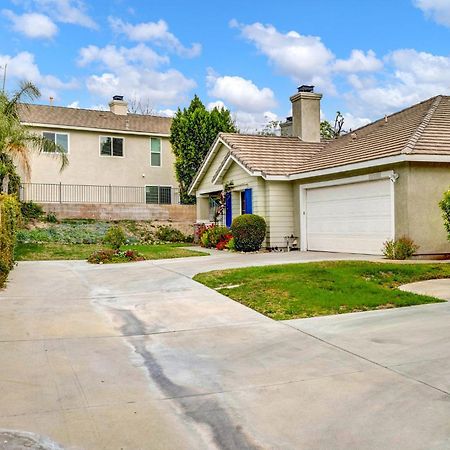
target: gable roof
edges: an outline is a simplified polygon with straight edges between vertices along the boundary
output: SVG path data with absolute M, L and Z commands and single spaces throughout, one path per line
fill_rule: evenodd
M 73 128 L 80 128 L 104 130 L 110 130 L 120 132 L 129 132 L 156 134 L 166 135 L 170 134 L 171 118 L 156 116 L 134 114 L 120 115 L 115 114 L 109 111 L 104 111 L 65 107 L 29 104 L 20 104 L 19 111 L 21 121 L 27 125 L 36 126 L 40 125 Z
M 379 120 L 333 140 L 316 143 L 305 143 L 297 137 L 283 137 L 221 133 L 215 141 L 189 190 L 194 191 L 209 166 L 209 161 L 214 155 L 220 142 L 229 148 L 228 156 L 223 160 L 213 179 L 217 179 L 232 159 L 251 174 L 276 179 L 292 179 L 324 170 L 343 171 L 351 164 L 364 163 L 375 165 L 375 161 L 398 156 L 442 155 L 450 157 L 450 96 L 437 96 Z

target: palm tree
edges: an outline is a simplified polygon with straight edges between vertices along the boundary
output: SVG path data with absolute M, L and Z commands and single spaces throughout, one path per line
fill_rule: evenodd
M 34 133 L 22 124 L 20 120 L 19 107 L 24 108 L 28 107 L 23 100 L 32 101 L 40 97 L 40 92 L 38 88 L 30 82 L 22 82 L 18 90 L 9 97 L 5 92 L 0 92 L 0 191 L 3 178 L 6 177 L 17 182 L 18 176 L 15 170 L 16 163 L 22 167 L 25 178 L 29 179 L 31 172 L 29 156 L 31 151 L 50 152 L 60 157 L 61 161 L 61 170 L 69 163 L 64 149 L 60 146 Z

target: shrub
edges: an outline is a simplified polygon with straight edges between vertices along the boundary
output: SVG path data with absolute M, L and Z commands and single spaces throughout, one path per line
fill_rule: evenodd
M 121 246 L 125 244 L 126 240 L 126 236 L 124 231 L 122 227 L 118 225 L 114 225 L 108 229 L 103 240 L 106 244 L 110 245 L 113 249 L 118 250 Z
M 157 240 L 165 242 L 186 242 L 187 238 L 181 231 L 168 225 L 163 225 L 158 227 L 155 235 Z
M 107 249 L 95 251 L 88 258 L 88 262 L 94 264 L 120 263 L 125 262 L 142 261 L 146 258 L 141 254 L 134 250 L 123 250 L 125 251 Z
M 14 251 L 16 240 L 16 234 L 18 225 L 20 218 L 20 207 L 18 202 L 14 196 L 10 195 L 0 195 L 0 279 L 5 277 L 12 268 L 14 264 Z
M 226 248 L 229 250 L 234 251 L 235 249 L 235 240 L 233 236 L 228 242 L 225 247 Z
M 235 218 L 232 223 L 231 229 L 234 239 L 235 250 L 247 252 L 259 250 L 265 238 L 266 232 L 266 221 L 260 216 L 252 214 L 245 214 Z
M 46 217 L 46 221 L 49 223 L 58 223 L 58 220 L 55 214 L 53 213 L 48 213 Z
M 450 242 L 450 188 L 449 190 L 445 192 L 442 199 L 439 204 L 440 207 L 442 211 L 442 216 L 444 221 L 444 225 L 447 232 L 447 238 Z
M 208 248 L 216 248 L 219 243 L 223 241 L 229 242 L 228 241 L 232 237 L 229 228 L 222 226 L 213 225 L 206 227 L 201 236 L 201 246 Z M 227 239 L 228 234 L 231 236 Z
M 21 202 L 20 204 L 20 208 L 21 214 L 23 218 L 26 222 L 33 219 L 37 220 L 41 219 L 44 215 L 44 213 L 43 209 L 40 205 L 33 202 L 34 201 L 31 201 L 27 202 Z
M 390 240 L 386 241 L 383 245 L 383 253 L 386 258 L 396 260 L 404 260 L 410 258 L 418 250 L 419 246 L 415 244 L 413 240 L 407 237 L 402 237 L 397 240 Z
M 226 248 L 227 248 L 228 244 L 233 238 L 232 234 L 228 231 L 228 234 L 225 235 L 221 237 L 219 241 L 216 245 L 216 249 L 219 250 L 223 250 Z

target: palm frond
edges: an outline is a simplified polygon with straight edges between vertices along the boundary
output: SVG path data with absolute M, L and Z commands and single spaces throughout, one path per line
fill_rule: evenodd
M 4 108 L 4 113 L 7 115 L 11 115 L 18 116 L 18 104 L 22 102 L 26 99 L 32 101 L 40 97 L 40 91 L 33 83 L 25 81 L 21 81 L 19 87 L 19 88 L 12 96 L 7 102 Z

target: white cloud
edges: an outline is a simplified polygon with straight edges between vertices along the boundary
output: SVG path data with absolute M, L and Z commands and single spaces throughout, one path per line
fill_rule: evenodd
M 209 69 L 207 77 L 208 94 L 213 97 L 221 99 L 237 109 L 249 112 L 258 112 L 267 110 L 276 106 L 275 96 L 272 90 L 266 87 L 260 89 L 250 80 L 237 76 L 219 76 Z
M 446 26 L 450 26 L 450 2 L 447 0 L 415 0 L 414 2 L 415 6 L 421 9 L 427 16 L 431 18 L 438 23 Z
M 39 13 L 27 13 L 20 15 L 15 14 L 12 10 L 3 10 L 1 13 L 11 21 L 13 30 L 22 34 L 30 38 L 41 38 L 48 39 L 54 37 L 58 31 L 56 24 L 47 16 Z
M 0 54 L 0 66 L 4 67 L 7 63 L 7 77 L 8 85 L 12 85 L 11 81 L 28 80 L 36 84 L 41 90 L 43 97 L 47 97 L 51 96 L 58 99 L 57 92 L 58 90 L 67 89 L 75 89 L 78 85 L 76 80 L 65 82 L 54 76 L 42 74 L 37 64 L 36 64 L 34 55 L 29 52 L 21 52 L 14 56 Z
M 89 76 L 86 82 L 87 87 L 90 92 L 101 97 L 102 99 L 109 100 L 113 95 L 118 94 L 124 95 L 129 99 L 133 98 L 143 102 L 149 103 L 153 107 L 164 105 L 178 104 L 184 100 L 186 95 L 197 84 L 192 80 L 187 78 L 180 72 L 174 69 L 169 69 L 165 71 L 156 71 L 157 65 L 169 62 L 167 58 L 161 57 L 143 44 L 130 48 L 110 46 L 102 48 L 91 46 L 80 49 L 79 63 L 84 66 L 96 63 L 100 64 L 101 73 L 96 73 Z
M 352 50 L 351 54 L 349 59 L 345 60 L 341 59 L 336 60 L 334 66 L 334 70 L 338 72 L 350 72 L 354 73 L 359 72 L 373 72 L 382 69 L 383 65 L 382 61 L 377 58 L 375 52 L 370 50 L 366 53 L 360 50 Z
M 190 48 L 183 46 L 177 37 L 173 33 L 169 32 L 168 24 L 163 20 L 159 20 L 158 22 L 145 22 L 134 25 L 118 18 L 110 17 L 109 20 L 110 25 L 114 32 L 126 35 L 130 40 L 140 42 L 150 42 L 167 49 L 181 56 L 192 58 L 200 55 L 202 49 L 200 44 L 194 43 Z
M 73 108 L 77 109 L 80 108 L 80 102 L 77 100 L 72 102 L 67 105 L 68 108 Z
M 159 110 L 155 113 L 158 115 L 160 115 L 166 117 L 174 117 L 177 111 L 169 108 L 165 109 Z
M 28 9 L 32 8 L 49 16 L 56 22 L 66 23 L 78 25 L 90 29 L 96 29 L 99 27 L 94 20 L 87 14 L 86 9 L 87 9 L 85 3 L 81 0 L 37 0 L 29 1 L 23 0 L 19 3 L 23 3 Z
M 330 68 L 335 58 L 333 53 L 325 46 L 319 37 L 315 36 L 305 36 L 300 34 L 295 31 L 290 31 L 286 33 L 280 33 L 273 25 L 264 25 L 260 23 L 256 23 L 249 25 L 239 24 L 235 21 L 231 21 L 230 26 L 239 28 L 243 37 L 253 43 L 260 52 L 267 56 L 269 60 L 281 73 L 290 76 L 295 82 L 310 83 L 325 88 L 329 91 L 333 91 L 334 88 L 330 78 Z
M 370 123 L 371 121 L 372 120 L 366 117 L 356 117 L 352 114 L 348 112 L 343 114 L 344 120 L 344 124 L 343 129 L 347 131 L 354 130 Z
M 252 134 L 256 133 L 264 128 L 270 122 L 274 121 L 279 120 L 278 116 L 274 113 L 270 111 L 263 112 L 259 113 L 251 113 L 244 111 L 238 111 L 232 111 L 232 115 L 241 133 L 245 133 Z
M 207 109 L 211 111 L 212 110 L 215 108 L 220 109 L 227 109 L 227 107 L 223 101 L 219 100 L 213 102 L 209 102 L 206 107 L 208 108 Z

